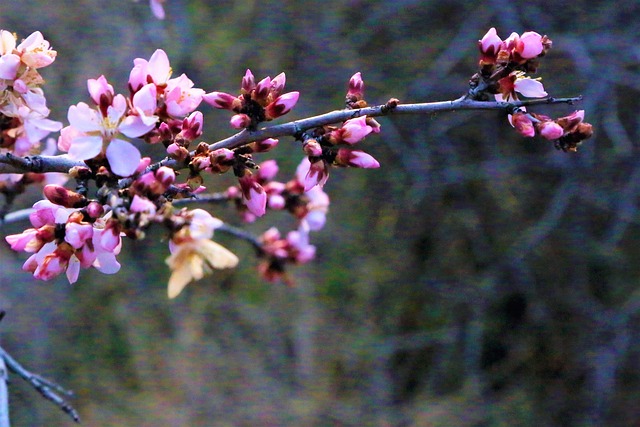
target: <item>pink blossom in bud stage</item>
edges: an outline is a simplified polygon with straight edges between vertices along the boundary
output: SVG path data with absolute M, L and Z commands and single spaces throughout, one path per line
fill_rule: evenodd
M 182 125 L 182 129 L 181 134 L 184 139 L 191 142 L 198 138 L 202 135 L 203 131 L 203 116 L 202 112 L 198 111 L 193 111 L 190 115 L 183 119 Z
M 340 148 L 337 153 L 335 161 L 337 165 L 344 166 L 348 166 L 362 168 L 379 168 L 380 166 L 379 162 L 372 156 L 362 151 L 358 150 L 353 150 L 346 148 Z
M 268 199 L 267 204 L 270 209 L 277 210 L 281 210 L 285 208 L 286 202 L 285 198 L 280 194 L 269 194 L 269 192 L 267 192 L 268 196 Z
M 281 116 L 287 114 L 294 107 L 297 102 L 299 98 L 299 92 L 294 91 L 282 95 L 277 98 L 272 102 L 265 107 L 265 114 L 268 119 L 274 119 Z
M 260 182 L 264 182 L 272 180 L 277 174 L 279 169 L 276 160 L 272 159 L 260 163 L 260 167 L 257 174 L 257 177 Z
M 526 137 L 531 137 L 535 136 L 535 129 L 531 120 L 526 113 L 517 112 L 512 115 L 511 121 L 513 125 L 517 132 Z
M 354 98 L 357 100 L 363 99 L 364 95 L 364 82 L 361 76 L 361 72 L 357 72 L 350 78 L 348 86 L 347 97 Z
M 93 227 L 91 224 L 87 223 L 67 222 L 65 229 L 65 235 L 64 240 L 71 245 L 74 249 L 78 249 L 85 245 L 87 241 L 92 239 L 93 235 Z
M 493 27 L 491 27 L 479 42 L 480 51 L 488 56 L 496 56 L 503 43 L 501 39 L 497 34 L 496 29 Z
M 215 91 L 203 95 L 202 99 L 207 103 L 215 108 L 222 109 L 233 110 L 234 106 L 234 102 L 238 98 L 228 93 L 222 92 L 215 92 Z
M 130 73 L 129 82 L 130 89 L 135 92 L 151 81 L 159 87 L 165 87 L 171 75 L 172 71 L 168 57 L 162 49 L 157 49 L 148 61 L 142 58 L 138 58 L 134 59 L 134 67 Z
M 536 125 L 539 131 L 541 136 L 549 140 L 555 140 L 563 136 L 564 132 L 563 128 L 560 125 L 553 121 L 544 121 Z
M 268 138 L 268 139 L 257 141 L 251 144 L 254 153 L 262 153 L 267 152 L 271 150 L 277 146 L 280 140 L 273 138 Z
M 164 9 L 163 4 L 166 0 L 150 0 L 150 7 L 154 16 L 158 19 L 163 20 L 165 17 L 165 13 Z
M 268 76 L 263 79 L 257 83 L 254 91 L 252 95 L 253 99 L 262 105 L 266 102 L 270 92 L 271 88 L 271 80 L 269 76 Z
M 10 246 L 13 251 L 37 252 L 45 242 L 39 238 L 40 230 L 34 228 L 30 228 L 18 234 L 5 236 L 5 240 Z
M 113 86 L 108 83 L 103 74 L 97 79 L 88 79 L 87 84 L 88 90 L 92 99 L 96 105 L 101 105 L 101 101 L 102 97 L 105 97 L 105 104 L 110 105 L 115 94 Z
M 244 176 L 239 178 L 239 183 L 242 190 L 243 200 L 249 211 L 253 214 L 259 217 L 264 215 L 266 211 L 267 194 L 262 186 L 258 182 L 256 178 L 248 170 Z
M 311 231 L 318 231 L 323 228 L 326 222 L 326 216 L 330 202 L 329 197 L 320 187 L 316 186 L 305 193 L 305 195 L 309 200 L 306 207 L 307 212 L 303 219 Z
M 183 161 L 188 157 L 189 153 L 189 152 L 186 148 L 179 145 L 175 143 L 171 143 L 167 148 L 166 151 L 169 156 L 179 161 Z
M 315 139 L 311 138 L 305 141 L 302 146 L 304 153 L 308 156 L 315 157 L 321 157 L 323 152 L 321 144 Z
M 134 195 L 129 208 L 131 212 L 147 213 L 154 216 L 156 212 L 156 208 L 155 204 L 145 197 L 137 196 L 139 195 Z
M 354 119 L 347 120 L 343 125 L 341 129 L 340 139 L 345 142 L 350 144 L 354 144 L 360 141 L 365 138 L 368 134 L 372 132 L 372 127 L 366 123 L 366 116 L 362 116 Z
M 570 132 L 574 131 L 579 124 L 583 122 L 584 118 L 584 110 L 577 110 L 569 115 L 560 118 L 555 121 L 562 127 L 565 132 Z
M 286 76 L 284 72 L 282 72 L 275 77 L 271 80 L 270 95 L 271 97 L 276 98 L 281 95 L 284 89 L 286 81 Z
M 49 42 L 45 40 L 41 32 L 37 31 L 29 36 L 15 48 L 19 53 L 21 61 L 28 66 L 35 69 L 45 67 L 51 64 L 55 60 L 57 53 L 56 51 L 51 49 Z
M 535 32 L 529 31 L 522 34 L 517 41 L 515 46 L 515 50 L 522 58 L 527 59 L 531 59 L 536 57 L 542 53 L 543 49 L 542 36 Z
M 247 69 L 241 83 L 241 93 L 246 94 L 250 93 L 256 86 L 254 75 L 252 73 L 249 69 Z
M 175 182 L 176 176 L 174 170 L 165 166 L 161 166 L 155 173 L 155 177 L 166 189 Z
M 251 119 L 248 115 L 244 114 L 236 114 L 230 119 L 230 123 L 233 128 L 238 129 L 243 129 L 247 127 L 251 124 Z
M 193 87 L 194 83 L 184 74 L 176 78 L 168 80 L 165 90 L 165 101 L 167 113 L 173 117 L 182 117 L 194 111 L 202 101 L 202 97 L 205 93 L 203 89 Z
M 302 171 L 306 170 L 301 181 L 304 185 L 304 191 L 308 191 L 315 186 L 323 187 L 327 181 L 329 176 L 329 165 L 324 160 L 320 159 L 312 163 L 310 162 L 308 158 L 304 158 L 302 163 L 298 167 L 297 174 Z

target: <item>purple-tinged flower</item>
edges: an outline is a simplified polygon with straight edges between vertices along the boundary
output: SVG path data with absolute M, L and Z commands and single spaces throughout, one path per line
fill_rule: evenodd
M 270 95 L 272 98 L 276 98 L 280 96 L 284 89 L 286 81 L 286 76 L 284 72 L 282 72 L 275 77 L 271 81 Z
M 339 129 L 340 133 L 340 141 L 346 142 L 350 144 L 354 144 L 360 141 L 365 138 L 368 134 L 372 132 L 372 127 L 366 123 L 366 116 L 362 116 L 357 118 L 348 120 L 344 123 L 341 129 Z
M 165 18 L 165 13 L 164 9 L 163 4 L 166 0 L 150 0 L 150 7 L 152 11 L 153 14 L 157 19 L 162 20 Z
M 364 98 L 364 82 L 361 76 L 361 72 L 357 72 L 350 78 L 348 86 L 347 97 L 354 100 L 360 100 Z
M 251 124 L 251 118 L 246 114 L 240 113 L 242 114 L 237 114 L 233 116 L 230 120 L 230 123 L 233 128 L 238 129 L 243 129 L 247 127 Z
M 108 83 L 103 74 L 97 79 L 88 79 L 87 84 L 88 90 L 92 99 L 96 105 L 100 106 L 101 104 L 105 104 L 106 106 L 111 105 L 113 98 L 115 94 L 113 86 Z M 104 96 L 104 102 L 102 100 Z
M 171 75 L 171 71 L 170 63 L 165 51 L 161 49 L 157 49 L 148 61 L 142 58 L 138 58 L 134 59 L 134 67 L 130 73 L 129 82 L 129 87 L 132 92 L 135 92 L 150 81 L 160 87 L 165 87 Z
M 503 43 L 499 36 L 497 34 L 496 29 L 493 27 L 491 27 L 479 42 L 479 47 L 481 52 L 489 57 L 497 55 Z
M 239 183 L 242 190 L 243 200 L 249 211 L 258 217 L 263 216 L 266 211 L 267 194 L 263 188 L 249 170 L 246 170 L 244 176 L 239 178 Z
M 563 136 L 564 132 L 563 128 L 560 125 L 553 121 L 543 121 L 536 125 L 536 126 L 542 137 L 549 140 L 555 140 Z
M 164 94 L 167 113 L 173 117 L 183 117 L 194 111 L 202 101 L 202 97 L 205 93 L 203 89 L 193 87 L 194 83 L 184 73 L 178 77 L 167 81 L 167 85 Z
M 256 85 L 254 76 L 250 70 L 251 69 L 247 69 L 244 76 L 243 76 L 241 84 L 241 93 L 244 94 L 249 94 L 254 88 L 255 90 Z
M 524 59 L 531 59 L 536 57 L 540 55 L 543 51 L 544 47 L 542 41 L 542 36 L 535 32 L 529 31 L 522 34 L 517 41 L 515 47 L 515 51 Z

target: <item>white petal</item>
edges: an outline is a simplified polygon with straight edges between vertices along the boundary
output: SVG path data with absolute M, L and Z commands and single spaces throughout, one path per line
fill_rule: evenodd
M 127 177 L 134 173 L 140 163 L 141 157 L 140 153 L 137 148 L 130 143 L 119 139 L 113 139 L 110 143 L 106 151 L 106 156 L 109 162 L 111 169 L 115 174 L 123 177 Z
M 96 157 L 102 150 L 102 136 L 80 136 L 82 137 L 77 137 L 72 140 L 68 153 L 70 158 L 77 160 L 87 160 Z

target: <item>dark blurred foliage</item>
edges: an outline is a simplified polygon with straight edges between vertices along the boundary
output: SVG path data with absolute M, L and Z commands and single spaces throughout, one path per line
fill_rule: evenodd
M 25 257 L 3 248 L 0 307 L 9 313 L 0 326 L 2 345 L 30 369 L 57 380 L 77 393 L 73 401 L 88 426 L 627 426 L 640 424 L 639 270 L 640 266 L 638 195 L 640 191 L 637 103 L 640 88 L 639 5 L 635 0 L 554 2 L 462 1 L 233 1 L 167 0 L 167 21 L 155 21 L 146 2 L 84 0 L 0 2 L 0 26 L 24 36 L 40 29 L 60 54 L 54 65 L 44 71 L 53 119 L 65 120 L 67 105 L 87 100 L 86 79 L 105 74 L 117 90 L 124 91 L 132 60 L 162 48 L 168 52 L 176 76 L 185 71 L 204 90 L 236 91 L 246 67 L 258 77 L 287 72 L 287 87 L 303 94 L 290 120 L 341 108 L 347 81 L 355 71 L 363 72 L 369 103 L 383 103 L 392 96 L 406 102 L 453 99 L 464 93 L 477 61 L 476 41 L 493 25 L 504 38 L 512 31 L 534 30 L 550 36 L 555 44 L 538 71 L 552 96 L 585 95 L 579 106 L 537 107 L 536 112 L 558 116 L 583 108 L 597 133 L 574 154 L 559 153 L 548 142 L 519 138 L 500 113 L 465 112 L 383 118 L 383 134 L 367 138 L 366 149 L 384 165 L 378 170 L 335 170 L 325 189 L 333 199 L 327 228 L 312 237 L 319 250 L 317 263 L 295 269 L 295 289 L 258 280 L 251 249 L 241 241 L 222 240 L 243 258 L 238 271 L 218 273 L 191 286 L 175 301 L 166 300 L 166 243 L 159 229 L 142 242 L 125 242 L 122 271 L 114 277 L 83 270 L 79 284 L 37 282 L 18 270 Z M 70 425 L 65 416 L 17 379 L 10 384 L 13 425 Z M 209 143 L 231 134 L 225 113 L 203 107 Z M 285 138 L 276 153 L 285 181 L 302 154 Z M 274 222 L 284 229 L 293 225 L 287 217 L 274 215 L 247 228 L 260 233 Z M 234 212 L 213 206 L 213 213 L 238 225 Z M 3 233 L 18 233 L 26 224 L 3 225 Z M 36 189 L 19 200 L 27 207 L 38 197 Z

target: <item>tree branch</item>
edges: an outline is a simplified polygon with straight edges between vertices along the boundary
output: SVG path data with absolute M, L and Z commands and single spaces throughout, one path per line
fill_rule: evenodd
M 12 372 L 17 374 L 26 381 L 40 393 L 45 398 L 51 401 L 58 406 L 75 421 L 79 423 L 79 416 L 77 412 L 60 394 L 68 395 L 72 395 L 72 392 L 65 390 L 57 384 L 44 378 L 30 372 L 23 367 L 0 346 L 0 369 L 4 363 Z M 0 382 L 6 383 L 6 371 L 4 371 L 4 378 L 0 378 Z

